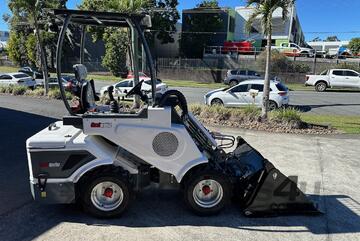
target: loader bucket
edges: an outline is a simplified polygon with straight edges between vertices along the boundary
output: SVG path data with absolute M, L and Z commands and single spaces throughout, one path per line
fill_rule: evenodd
M 253 174 L 248 176 L 245 182 L 244 179 L 240 185 L 248 187 L 239 194 L 243 197 L 240 201 L 245 216 L 270 216 L 286 214 L 286 215 L 295 214 L 321 214 L 317 207 L 318 205 L 312 202 L 297 186 L 297 176 L 288 177 L 275 168 L 273 164 L 267 160 L 256 150 L 252 147 L 242 138 L 238 138 L 238 143 L 237 147 L 233 153 L 237 158 L 241 166 L 246 165 L 248 170 L 252 170 Z M 239 190 L 235 190 L 235 192 L 239 192 Z

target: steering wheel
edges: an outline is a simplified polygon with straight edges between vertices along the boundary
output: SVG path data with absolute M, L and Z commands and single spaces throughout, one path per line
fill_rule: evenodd
M 139 95 L 141 98 L 143 95 L 141 89 L 142 83 L 145 81 L 143 80 L 142 80 L 137 84 L 130 90 L 129 91 L 126 95 L 125 97 L 127 97 L 127 98 L 133 95 Z

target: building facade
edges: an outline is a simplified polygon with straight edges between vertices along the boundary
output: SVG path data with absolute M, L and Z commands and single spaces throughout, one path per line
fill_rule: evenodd
M 235 10 L 228 8 L 210 8 L 200 7 L 196 8 L 183 10 L 182 15 L 181 49 L 182 55 L 193 57 L 202 57 L 202 53 L 205 46 L 218 46 L 223 45 L 225 41 L 234 41 L 235 25 Z
M 272 32 L 272 45 L 278 46 L 282 43 L 286 42 L 287 43 L 291 42 L 300 45 L 300 46 L 305 44 L 305 39 L 296 10 L 295 4 L 289 8 L 289 14 L 284 21 L 282 18 L 282 10 L 279 8 L 274 11 L 272 18 L 272 23 L 273 27 Z M 235 41 L 252 41 L 255 48 L 256 47 L 266 47 L 266 40 L 267 36 L 264 35 L 260 22 L 260 19 L 255 19 L 254 23 L 250 32 L 245 27 L 248 20 L 254 11 L 255 9 L 252 7 L 245 7 L 241 6 L 235 8 L 236 15 L 235 20 L 235 35 L 234 37 Z

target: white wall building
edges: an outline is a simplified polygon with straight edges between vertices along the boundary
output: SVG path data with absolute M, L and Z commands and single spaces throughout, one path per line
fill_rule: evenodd
M 313 42 L 307 42 L 307 44 L 311 46 L 311 47 L 317 51 L 321 51 L 325 52 L 329 50 L 329 49 L 333 49 L 338 48 L 342 46 L 347 47 L 349 43 L 349 41 L 317 41 Z
M 279 8 L 274 11 L 272 20 L 273 28 L 272 33 L 273 45 L 279 45 L 284 42 L 292 42 L 301 45 L 303 45 L 305 41 L 304 35 L 301 28 L 298 16 L 297 15 L 295 6 L 291 6 L 289 10 L 289 15 L 284 21 L 282 18 L 282 10 Z M 262 47 L 266 46 L 266 37 L 262 33 L 262 28 L 260 23 L 260 19 L 256 19 L 252 26 L 253 28 L 250 34 L 246 29 L 246 23 L 254 11 L 254 7 L 247 7 L 241 6 L 235 8 L 236 13 L 235 24 L 235 41 L 247 40 L 251 40 L 255 41 L 254 44 L 255 47 Z

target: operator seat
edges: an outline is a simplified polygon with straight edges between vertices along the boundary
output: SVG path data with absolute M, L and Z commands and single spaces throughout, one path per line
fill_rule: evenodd
M 87 76 L 87 69 L 85 65 L 81 64 L 77 64 L 73 65 L 73 67 L 75 75 L 76 80 L 81 83 L 82 82 L 86 80 Z

